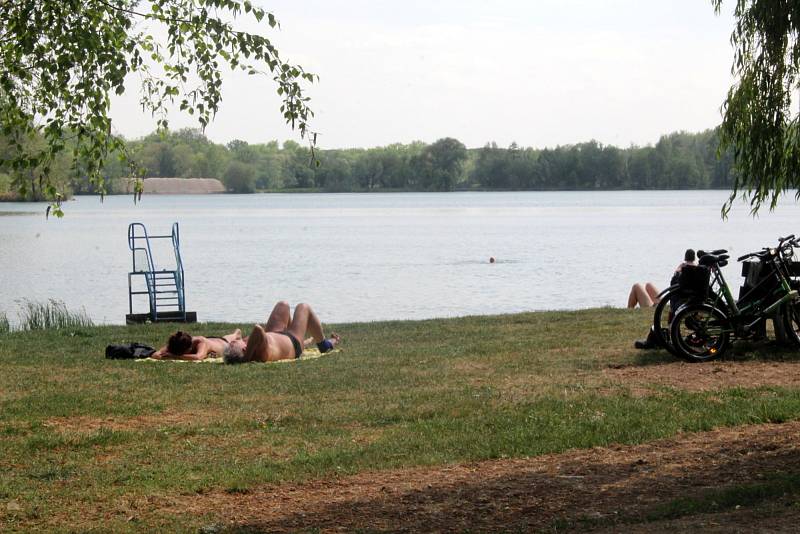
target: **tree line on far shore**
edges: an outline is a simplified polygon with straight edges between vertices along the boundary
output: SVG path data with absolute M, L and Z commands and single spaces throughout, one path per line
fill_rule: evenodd
M 479 149 L 468 149 L 457 139 L 444 138 L 430 144 L 419 142 L 366 149 L 314 150 L 292 141 L 254 144 L 235 139 L 226 145 L 213 143 L 197 129 L 185 129 L 163 134 L 155 134 L 127 143 L 129 152 L 147 177 L 199 177 L 220 179 L 229 192 L 248 193 L 260 191 L 303 191 L 312 190 L 336 192 L 396 191 L 515 190 L 586 190 L 731 188 L 733 155 L 729 152 L 717 157 L 718 136 L 713 129 L 698 133 L 681 132 L 665 135 L 653 146 L 619 148 L 594 141 L 542 149 L 525 148 L 513 143 L 508 147 L 500 147 L 492 142 Z M 12 199 L 23 183 L 27 201 L 44 198 L 31 170 L 18 173 L 0 166 L 0 197 Z M 65 161 L 51 166 L 51 177 L 60 189 L 76 194 L 96 193 L 87 178 Z M 105 163 L 106 193 L 126 193 L 130 171 L 113 155 Z M 0 136 L 0 155 L 11 147 Z

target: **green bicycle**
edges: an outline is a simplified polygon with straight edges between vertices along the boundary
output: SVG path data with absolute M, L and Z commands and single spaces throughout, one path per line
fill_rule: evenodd
M 793 254 L 793 248 L 800 244 L 794 235 L 779 239 L 779 246 L 744 255 L 738 261 L 757 258 L 768 272 L 759 283 L 737 301 L 726 282 L 720 268 L 721 257 L 711 254 L 700 259 L 699 264 L 705 268 L 704 276 L 695 281 L 698 293 L 704 296 L 689 301 L 677 310 L 670 325 L 670 339 L 679 355 L 690 362 L 708 361 L 722 356 L 729 346 L 732 338 L 741 339 L 751 339 L 759 335 L 761 326 L 766 319 L 775 317 L 776 311 L 783 318 L 785 331 L 792 342 L 800 346 L 800 298 L 797 290 L 792 287 L 790 260 Z M 703 291 L 710 286 L 709 281 L 712 276 L 720 291 L 710 297 Z

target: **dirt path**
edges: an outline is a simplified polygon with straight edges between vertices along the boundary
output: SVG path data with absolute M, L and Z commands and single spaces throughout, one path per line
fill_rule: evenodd
M 749 388 L 767 386 L 789 387 L 794 388 L 800 387 L 800 362 L 730 361 L 711 362 L 702 364 L 673 361 L 668 363 L 642 366 L 634 365 L 603 369 L 603 375 L 615 382 L 630 387 L 655 385 L 675 387 L 692 391 L 705 391 L 737 387 Z
M 217 493 L 184 497 L 169 504 L 172 512 L 186 508 L 191 513 L 215 512 L 224 521 L 216 527 L 245 532 L 282 532 L 315 529 L 325 532 L 377 531 L 414 532 L 511 531 L 596 530 L 646 532 L 697 530 L 713 532 L 795 532 L 800 521 L 800 509 L 791 495 L 768 500 L 757 506 L 728 507 L 719 511 L 645 523 L 642 518 L 674 499 L 705 496 L 716 490 L 768 481 L 772 475 L 783 473 L 800 474 L 800 421 L 777 425 L 761 425 L 690 434 L 637 446 L 620 446 L 573 451 L 527 459 L 501 460 L 433 469 L 420 468 L 361 474 L 336 480 L 264 487 L 242 494 Z

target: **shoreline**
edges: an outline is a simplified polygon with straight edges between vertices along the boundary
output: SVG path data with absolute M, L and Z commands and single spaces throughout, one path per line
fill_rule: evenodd
M 361 320 L 357 321 L 327 321 L 321 316 L 323 325 L 327 328 L 359 328 L 414 327 L 426 324 L 455 323 L 468 321 L 496 322 L 500 324 L 533 318 L 548 320 L 555 316 L 567 318 L 579 315 L 593 315 L 605 312 L 610 313 L 643 314 L 648 315 L 652 314 L 651 308 L 644 311 L 640 308 L 631 309 L 623 307 L 599 306 L 595 307 L 572 309 L 532 310 L 491 314 L 471 314 L 456 316 L 443 316 L 422 318 Z M 221 321 L 213 320 L 190 323 L 178 322 L 149 322 L 130 324 L 122 323 L 94 323 L 90 326 L 68 327 L 60 329 L 90 330 L 119 329 L 143 330 L 149 328 L 159 330 L 168 329 L 189 331 L 206 328 L 217 329 L 251 329 L 255 323 L 263 324 L 264 317 L 259 317 L 251 320 L 235 321 Z M 41 332 L 40 330 L 16 330 L 20 321 L 10 321 L 12 330 L 4 335 L 26 334 Z M 8 316 L 8 311 L 0 309 L 0 317 L 5 312 Z M 4 334 L 0 330 L 0 336 Z
M 294 194 L 323 194 L 328 195 L 351 194 L 406 194 L 410 193 L 429 194 L 489 193 L 596 193 L 613 192 L 617 193 L 626 192 L 678 192 L 701 191 L 730 191 L 729 188 L 721 187 L 719 188 L 696 188 L 674 189 L 651 188 L 643 189 L 489 189 L 485 188 L 467 189 L 460 189 L 449 191 L 436 191 L 409 189 L 382 189 L 362 190 L 334 191 L 317 188 L 289 189 L 275 189 L 259 190 L 252 193 L 238 193 L 229 191 L 187 192 L 164 192 L 150 191 L 143 193 L 143 196 L 188 196 L 223 195 Z M 13 193 L 0 194 L 0 203 L 50 203 L 48 199 L 28 200 L 15 197 Z M 99 197 L 99 193 L 75 193 L 68 196 L 61 201 L 73 201 L 80 197 Z M 131 192 L 116 192 L 102 195 L 106 197 L 122 197 L 131 195 Z

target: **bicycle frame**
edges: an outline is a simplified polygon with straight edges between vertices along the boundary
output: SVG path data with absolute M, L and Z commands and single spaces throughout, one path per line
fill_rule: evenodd
M 773 269 L 771 275 L 759 282 L 737 301 L 734 297 L 718 265 L 714 264 L 711 267 L 714 278 L 722 290 L 722 296 L 730 312 L 727 318 L 729 322 L 728 328 L 723 328 L 723 332 L 731 333 L 738 337 L 746 337 L 758 323 L 769 316 L 785 303 L 798 297 L 798 292 L 792 289 L 789 282 L 788 269 L 784 262 L 781 252 L 776 253 L 770 252 L 769 260 Z M 768 294 L 751 302 L 747 302 L 748 296 L 755 293 L 766 285 L 775 283 L 777 278 L 778 284 Z M 718 292 L 713 302 L 714 308 L 719 308 L 718 304 L 720 296 Z M 765 303 L 769 303 L 764 307 Z

